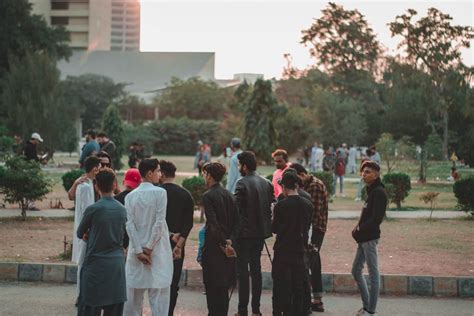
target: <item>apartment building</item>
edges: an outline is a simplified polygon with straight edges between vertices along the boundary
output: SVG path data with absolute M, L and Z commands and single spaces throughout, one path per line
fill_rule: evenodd
M 74 49 L 80 50 L 119 51 L 139 51 L 140 45 L 140 5 L 139 0 L 29 0 L 33 5 L 33 13 L 43 15 L 48 23 L 53 26 L 58 25 L 64 26 L 70 33 L 70 46 Z

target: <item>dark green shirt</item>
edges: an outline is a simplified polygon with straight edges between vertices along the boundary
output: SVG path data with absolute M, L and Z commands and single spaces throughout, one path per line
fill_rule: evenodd
M 126 217 L 126 208 L 112 197 L 104 197 L 97 202 L 86 208 L 81 222 L 77 231 L 77 235 L 80 239 L 88 231 L 88 237 L 85 258 L 81 269 L 80 298 L 86 305 L 96 307 L 109 305 L 126 302 L 125 261 L 123 250 L 123 239 L 125 231 Z

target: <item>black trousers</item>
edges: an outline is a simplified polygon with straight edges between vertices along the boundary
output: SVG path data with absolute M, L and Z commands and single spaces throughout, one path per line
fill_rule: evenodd
M 312 291 L 316 297 L 321 297 L 323 292 L 322 283 L 322 269 L 320 253 L 325 234 L 321 232 L 317 232 L 315 243 L 316 246 L 318 246 L 319 251 L 312 254 L 310 259 L 311 283 Z
M 169 311 L 168 315 L 171 316 L 173 315 L 175 307 L 177 302 L 179 287 L 179 283 L 181 276 L 184 260 L 185 251 L 183 247 L 182 252 L 182 258 L 177 260 L 172 261 L 174 265 L 172 281 L 170 288 L 170 300 Z M 172 246 L 174 249 L 174 245 L 172 242 Z
M 80 304 L 78 307 L 78 316 L 102 316 L 100 315 L 107 316 L 122 316 L 123 314 L 124 303 L 117 303 L 119 304 L 107 305 L 109 306 L 94 307 Z M 102 313 L 103 310 L 103 315 Z
M 241 315 L 247 315 L 248 311 L 249 295 L 249 267 L 250 269 L 250 276 L 252 279 L 252 302 L 251 300 L 252 313 L 260 313 L 260 301 L 262 289 L 261 257 L 261 253 L 263 249 L 264 242 L 264 238 L 243 238 L 238 240 L 236 245 L 237 257 L 237 271 L 239 287 L 239 294 L 238 313 Z
M 273 295 L 272 299 L 273 315 L 289 315 L 293 316 L 300 315 L 307 315 L 308 309 L 305 303 L 304 290 L 304 283 L 306 279 L 307 271 L 303 259 L 297 260 L 294 258 L 288 259 L 292 261 L 281 260 L 277 257 L 275 257 L 272 268 L 273 288 Z
M 208 310 L 208 316 L 227 316 L 228 312 L 229 304 L 229 300 L 228 287 L 219 287 L 209 286 L 205 286 L 207 304 Z

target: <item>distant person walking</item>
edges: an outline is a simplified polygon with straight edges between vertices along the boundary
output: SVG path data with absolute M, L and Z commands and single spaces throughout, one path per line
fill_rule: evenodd
M 239 289 L 238 315 L 248 315 L 249 291 L 249 267 L 252 280 L 252 297 L 251 306 L 253 315 L 261 315 L 260 308 L 260 301 L 262 289 L 261 258 L 261 254 L 264 245 L 265 239 L 272 236 L 271 227 L 271 215 L 272 217 L 271 205 L 274 200 L 274 193 L 272 184 L 266 179 L 260 176 L 256 173 L 257 163 L 256 158 L 254 153 L 250 151 L 244 151 L 238 155 L 239 164 L 239 168 L 242 178 L 237 182 L 235 194 L 236 202 L 241 219 L 241 226 L 236 246 L 237 254 L 237 262 Z
M 241 142 L 239 138 L 233 138 L 231 141 L 231 146 L 232 154 L 230 160 L 230 164 L 228 173 L 227 177 L 227 181 L 226 188 L 230 193 L 234 194 L 237 181 L 241 178 L 238 166 L 238 160 L 237 156 L 242 152 L 241 146 Z
M 100 146 L 100 150 L 106 152 L 110 157 L 110 158 L 112 162 L 115 155 L 116 150 L 116 146 L 113 141 L 111 141 L 106 133 L 102 132 L 97 135 L 97 140 Z
M 361 295 L 363 306 L 359 311 L 357 315 L 370 315 L 375 314 L 379 294 L 380 282 L 380 276 L 378 264 L 378 260 L 377 245 L 381 235 L 380 226 L 386 213 L 387 201 L 387 195 L 380 178 L 380 166 L 375 161 L 367 161 L 362 166 L 362 176 L 364 181 L 367 185 L 367 192 L 368 196 L 363 208 L 361 214 L 358 224 L 352 231 L 352 235 L 358 244 L 357 251 L 353 263 L 352 270 L 352 274 L 357 283 Z M 370 292 L 368 289 L 366 280 L 362 272 L 365 262 L 368 268 L 370 287 Z
M 334 170 L 334 192 L 338 191 L 337 190 L 337 183 L 339 179 L 340 188 L 339 192 L 342 197 L 345 197 L 344 190 L 344 186 L 343 181 L 344 183 L 344 177 L 346 168 L 345 161 L 346 160 L 344 154 L 341 153 L 341 151 L 337 151 L 336 162 Z
M 92 130 L 88 130 L 86 133 L 86 144 L 83 146 L 80 158 L 79 157 L 79 162 L 81 169 L 84 165 L 84 162 L 86 158 L 94 154 L 97 154 L 100 150 L 100 146 L 96 140 L 96 132 Z
M 351 145 L 349 150 L 348 157 L 347 162 L 348 160 L 347 167 L 347 171 L 351 174 L 355 174 L 357 170 L 356 160 L 357 158 L 357 149 L 355 145 Z
M 43 142 L 43 140 L 40 135 L 41 134 L 35 133 L 33 133 L 30 138 L 25 144 L 23 151 L 24 156 L 27 161 L 33 161 L 40 162 L 41 159 L 38 155 L 37 148 L 38 144 Z

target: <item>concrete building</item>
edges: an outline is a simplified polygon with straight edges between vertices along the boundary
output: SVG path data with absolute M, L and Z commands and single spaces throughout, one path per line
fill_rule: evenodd
M 125 51 L 123 50 L 139 51 L 140 45 L 140 5 L 139 0 L 29 0 L 33 5 L 33 13 L 43 15 L 48 23 L 53 26 L 63 25 L 70 33 L 70 45 L 73 49 L 84 50 L 99 50 L 103 51 L 118 50 Z

